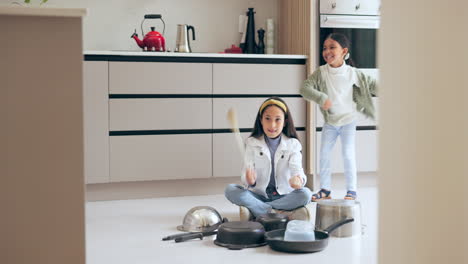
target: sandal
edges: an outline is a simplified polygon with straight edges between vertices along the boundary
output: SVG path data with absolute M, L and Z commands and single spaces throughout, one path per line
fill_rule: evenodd
M 331 199 L 331 191 L 329 190 L 324 189 L 320 189 L 319 192 L 316 193 L 312 195 L 312 197 L 311 201 L 314 202 L 326 199 Z
M 345 197 L 344 198 L 344 199 L 349 200 L 356 200 L 357 196 L 357 195 L 356 191 L 347 191 L 347 193 Z

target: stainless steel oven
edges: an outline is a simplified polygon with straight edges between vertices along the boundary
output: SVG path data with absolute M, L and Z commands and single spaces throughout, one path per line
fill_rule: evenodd
M 377 68 L 377 62 L 376 58 L 377 50 L 377 34 L 380 22 L 380 18 L 379 14 L 380 4 L 379 0 L 320 0 L 320 7 L 320 65 L 326 64 L 322 57 L 321 52 L 325 38 L 332 33 L 341 33 L 347 36 L 351 43 L 350 54 L 357 68 L 372 69 Z

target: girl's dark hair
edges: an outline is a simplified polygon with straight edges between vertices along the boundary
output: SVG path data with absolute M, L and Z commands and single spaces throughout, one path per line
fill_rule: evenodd
M 279 108 L 283 111 L 285 118 L 284 122 L 285 126 L 283 127 L 282 131 L 286 136 L 290 138 L 294 138 L 298 139 L 297 133 L 294 124 L 292 116 L 290 113 L 290 109 L 287 105 L 285 101 L 278 97 L 270 97 L 261 104 L 271 99 L 277 100 L 281 102 L 285 105 L 287 110 L 286 113 L 281 107 L 277 107 Z M 260 113 L 260 105 L 255 122 L 253 130 L 250 136 L 257 138 L 265 134 L 264 133 L 263 128 L 261 122 L 262 116 L 266 109 L 272 106 L 276 106 L 274 104 L 266 106 Z
M 350 56 L 347 60 L 347 64 L 351 66 L 355 67 L 355 64 L 351 57 L 350 51 L 351 49 L 351 44 L 349 40 L 344 34 L 338 33 L 332 33 L 328 35 L 325 40 L 327 39 L 331 39 L 339 43 L 340 45 L 343 49 L 346 48 L 348 49 L 348 54 L 349 52 Z

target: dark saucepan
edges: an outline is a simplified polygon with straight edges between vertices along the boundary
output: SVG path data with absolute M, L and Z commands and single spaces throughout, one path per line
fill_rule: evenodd
M 243 222 L 237 221 L 235 222 L 226 222 L 219 225 L 216 230 L 210 230 L 206 232 L 202 232 L 179 234 L 174 235 L 163 238 L 163 240 L 168 240 L 173 239 L 177 242 L 181 242 L 193 239 L 203 239 L 203 237 L 216 234 L 218 238 L 213 242 L 217 245 L 237 250 L 245 248 L 264 246 L 266 244 L 264 235 L 265 231 L 263 225 L 257 222 Z
M 237 250 L 245 248 L 256 247 L 266 245 L 264 234 L 265 234 L 265 230 L 262 224 L 255 222 L 236 221 L 220 224 L 222 225 L 218 228 L 217 239 L 213 242 L 217 245 Z
M 277 213 L 267 213 L 256 218 L 256 221 L 262 224 L 267 232 L 270 231 L 280 229 L 285 229 L 288 221 L 288 217 L 285 215 Z

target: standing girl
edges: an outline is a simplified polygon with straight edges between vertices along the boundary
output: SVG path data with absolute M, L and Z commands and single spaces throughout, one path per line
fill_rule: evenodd
M 320 106 L 325 121 L 322 132 L 320 155 L 320 181 L 321 189 L 312 196 L 312 201 L 331 198 L 331 179 L 330 158 L 332 149 L 338 137 L 341 138 L 343 160 L 347 191 L 345 199 L 354 200 L 357 196 L 356 190 L 357 180 L 355 153 L 356 113 L 361 112 L 368 117 L 374 118 L 374 108 L 371 95 L 376 94 L 376 81 L 354 67 L 349 53 L 350 45 L 349 41 L 343 34 L 333 33 L 324 40 L 322 54 L 326 64 L 318 68 L 304 83 L 301 93 L 304 98 L 315 102 Z M 349 60 L 349 66 L 345 60 Z
M 273 97 L 263 102 L 258 111 L 252 134 L 246 141 L 246 147 L 241 178 L 243 185 L 233 184 L 228 185 L 225 190 L 225 195 L 228 200 L 237 205 L 247 207 L 255 217 L 270 212 L 274 209 L 289 211 L 305 205 L 310 201 L 312 192 L 304 186 L 307 180 L 302 167 L 301 145 L 298 139 L 291 114 L 287 105 L 281 98 Z

